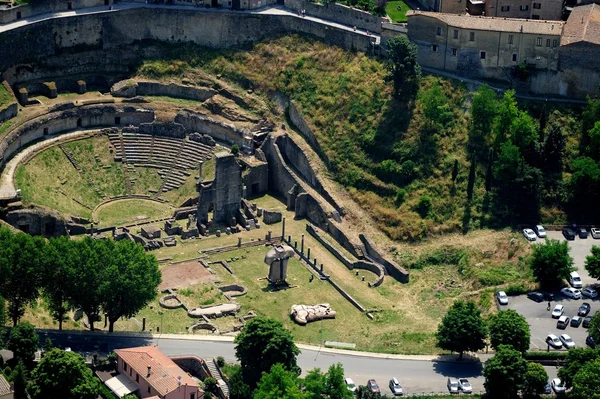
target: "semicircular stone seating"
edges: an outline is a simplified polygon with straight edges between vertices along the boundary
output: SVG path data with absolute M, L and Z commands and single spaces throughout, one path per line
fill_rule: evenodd
M 225 294 L 230 297 L 235 297 L 245 295 L 248 291 L 249 290 L 245 287 L 240 285 L 235 284 L 231 284 L 226 286 L 218 287 L 219 290 Z
M 214 334 L 220 334 L 220 332 L 217 326 L 211 323 L 201 322 L 199 322 L 189 327 L 188 330 L 189 333 L 192 333 L 197 330 L 209 330 Z

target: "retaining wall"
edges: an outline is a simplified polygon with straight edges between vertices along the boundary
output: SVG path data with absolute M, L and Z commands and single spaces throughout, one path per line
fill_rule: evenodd
M 75 10 L 83 8 L 100 6 L 106 4 L 105 0 L 72 0 L 68 1 L 64 0 L 46 0 L 42 1 L 34 1 L 29 4 L 8 8 L 4 8 L 0 9 L 0 24 L 3 24 L 15 21 L 22 18 L 27 18 L 38 15 L 47 13 L 67 11 L 69 10 L 69 3 L 71 3 L 71 10 Z M 109 0 L 107 3 L 112 4 L 114 0 Z
M 250 138 L 246 138 L 251 134 L 247 130 L 238 128 L 232 124 L 228 124 L 216 121 L 208 117 L 190 110 L 185 110 L 178 113 L 175 118 L 175 122 L 179 123 L 185 127 L 188 132 L 196 132 L 209 135 L 218 141 L 232 145 L 236 144 L 241 147 L 245 145 Z
M 10 86 L 6 81 L 2 81 L 0 84 L 7 90 L 11 98 L 11 102 L 4 107 L 0 109 L 0 123 L 1 123 L 17 115 L 18 109 L 18 104 L 16 99 Z
M 165 96 L 173 98 L 179 98 L 203 102 L 217 94 L 217 91 L 213 89 L 181 85 L 173 83 L 166 84 L 158 82 L 138 81 L 128 80 L 116 83 L 111 90 L 111 95 L 119 97 L 134 97 L 139 95 L 144 96 Z M 121 91 L 116 88 L 123 86 L 127 90 Z
M 383 19 L 361 10 L 332 2 L 329 2 L 325 5 L 315 2 L 300 0 L 285 0 L 285 6 L 296 11 L 305 9 L 308 15 L 313 16 L 351 26 L 377 33 L 381 32 L 381 24 Z
M 365 235 L 361 233 L 359 237 L 364 246 L 368 256 L 374 259 L 385 267 L 385 271 L 395 279 L 403 283 L 409 283 L 409 272 L 403 268 L 393 261 L 389 260 L 381 254 L 384 253 L 374 245 Z

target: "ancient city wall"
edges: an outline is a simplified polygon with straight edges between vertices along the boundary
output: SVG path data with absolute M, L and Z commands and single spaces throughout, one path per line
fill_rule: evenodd
M 350 26 L 356 26 L 357 28 L 379 33 L 381 32 L 381 23 L 383 19 L 361 10 L 332 2 L 323 5 L 317 2 L 313 2 L 304 0 L 285 0 L 285 6 L 296 11 L 301 10 L 305 10 L 308 15 L 317 17 L 329 20 Z
M 408 283 L 409 279 L 409 275 L 408 271 L 403 268 L 393 261 L 388 260 L 383 254 L 382 256 L 382 251 L 376 247 L 374 243 L 361 233 L 359 237 L 364 246 L 368 256 L 372 258 L 383 265 L 387 273 L 397 280 L 404 283 Z
M 238 128 L 232 124 L 228 124 L 216 121 L 211 118 L 190 110 L 185 110 L 178 113 L 175 118 L 175 122 L 184 126 L 187 131 L 192 132 L 196 132 L 209 135 L 219 141 L 232 145 L 236 144 L 241 147 L 245 145 L 246 141 L 245 137 L 249 136 L 249 132 L 243 129 Z
M 2 24 L 15 21 L 22 18 L 26 18 L 37 15 L 54 12 L 69 11 L 69 3 L 72 5 L 70 9 L 75 10 L 83 8 L 112 4 L 114 0 L 46 0 L 44 1 L 38 1 L 23 5 L 9 8 L 4 8 L 0 9 L 0 23 Z

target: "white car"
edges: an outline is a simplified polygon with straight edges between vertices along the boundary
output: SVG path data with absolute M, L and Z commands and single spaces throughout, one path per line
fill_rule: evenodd
M 600 228 L 591 228 L 590 232 L 592 237 L 596 239 L 599 239 L 600 237 Z
M 564 310 L 564 306 L 560 304 L 557 304 L 553 310 L 552 313 L 552 318 L 558 318 L 563 315 Z
M 403 391 L 402 387 L 396 378 L 394 376 L 389 382 L 389 387 L 391 391 L 394 396 L 403 396 Z
M 497 299 L 500 305 L 507 305 L 508 303 L 508 298 L 507 294 L 503 291 L 499 291 L 497 294 Z
M 527 228 L 522 230 L 523 236 L 529 241 L 534 241 L 538 238 L 537 237 L 534 231 L 531 229 L 530 229 Z
M 345 378 L 345 382 L 346 386 L 349 391 L 354 392 L 357 390 L 357 387 L 353 380 L 350 378 Z
M 561 289 L 561 293 L 566 296 L 575 299 L 581 299 L 582 296 L 580 291 L 577 289 L 569 287 L 568 287 Z
M 566 334 L 562 334 L 560 337 L 560 340 L 565 348 L 568 349 L 574 348 L 575 347 L 575 343 L 574 342 L 570 336 Z
M 457 381 L 459 381 L 459 386 L 460 390 L 464 393 L 468 393 L 468 394 L 472 393 L 472 387 L 468 380 L 464 378 L 461 378 Z
M 546 343 L 556 349 L 561 349 L 563 345 L 559 338 L 555 335 L 553 334 L 549 334 L 546 339 Z
M 543 226 L 539 225 L 536 225 L 534 228 L 535 233 L 536 233 L 539 238 L 546 238 L 547 236 L 546 232 Z
M 571 272 L 569 278 L 569 284 L 574 288 L 582 288 L 582 282 L 581 278 L 577 272 Z
M 598 294 L 595 289 L 594 289 L 590 287 L 587 287 L 583 289 L 582 288 L 581 293 L 582 295 L 587 297 L 590 298 L 595 298 L 599 295 Z
M 551 386 L 555 393 L 560 394 L 564 394 L 566 390 L 566 389 L 562 382 L 559 378 L 556 378 L 551 381 Z

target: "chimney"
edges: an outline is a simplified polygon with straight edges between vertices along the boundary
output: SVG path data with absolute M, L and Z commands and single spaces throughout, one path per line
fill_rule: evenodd
M 148 378 L 151 374 L 151 367 L 149 364 L 147 367 L 147 376 Z
M 179 376 L 177 377 L 178 381 L 178 387 L 182 386 L 181 385 L 181 378 L 183 377 Z

